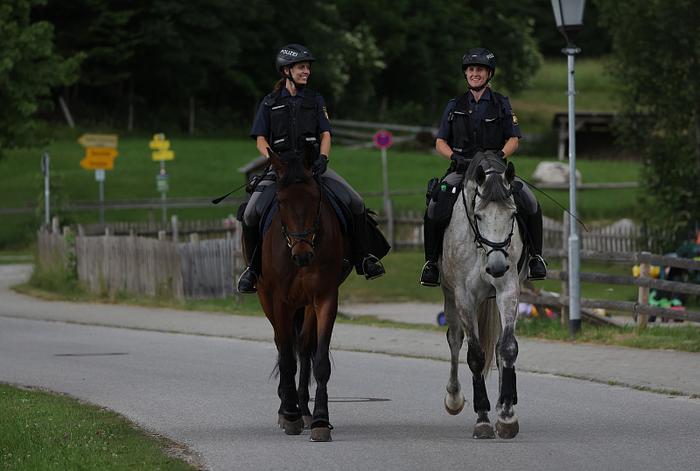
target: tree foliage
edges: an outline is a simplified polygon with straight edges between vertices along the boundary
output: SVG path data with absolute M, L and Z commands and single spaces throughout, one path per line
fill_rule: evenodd
M 643 149 L 645 161 L 644 181 L 646 189 L 643 205 L 649 224 L 675 229 L 680 239 L 700 221 L 700 80 L 700 12 L 694 0 L 597 0 L 605 22 L 611 33 L 613 41 L 613 72 L 619 80 L 622 90 L 623 120 L 621 124 L 625 141 Z
M 468 48 L 481 45 L 492 49 L 500 59 L 496 85 L 516 93 L 524 87 L 541 60 L 532 31 L 533 19 L 512 9 L 506 0 L 459 2 L 436 0 L 429 5 L 415 0 L 335 0 L 311 0 L 291 5 L 277 0 L 143 0 L 136 2 L 125 0 L 49 0 L 47 6 L 36 9 L 36 15 L 56 25 L 58 50 L 66 56 L 80 51 L 86 55 L 79 82 L 65 92 L 79 122 L 86 124 L 104 122 L 115 127 L 124 127 L 128 105 L 135 105 L 138 111 L 137 128 L 184 128 L 190 99 L 199 104 L 198 118 L 203 127 L 222 128 L 248 125 L 261 98 L 271 89 L 278 76 L 274 68 L 275 53 L 284 44 L 296 42 L 309 46 L 317 58 L 311 85 L 323 93 L 333 116 L 393 120 L 417 123 L 434 123 L 447 100 L 465 87 L 459 72 L 461 56 Z
M 80 58 L 79 54 L 72 55 L 68 60 L 53 52 L 53 26 L 47 22 L 31 22 L 30 15 L 32 6 L 41 3 L 36 0 L 4 0 L 0 5 L 0 84 L 0 151 L 37 142 L 39 123 L 34 117 L 41 104 L 50 96 L 52 87 L 69 83 L 77 78 L 77 69 Z

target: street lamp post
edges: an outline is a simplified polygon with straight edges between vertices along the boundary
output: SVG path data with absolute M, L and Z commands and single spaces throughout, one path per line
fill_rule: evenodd
M 568 261 L 569 275 L 569 330 L 573 337 L 581 330 L 580 303 L 580 256 L 580 242 L 577 231 L 576 188 L 576 156 L 575 133 L 575 91 L 574 56 L 581 50 L 573 44 L 573 38 L 583 25 L 583 14 L 586 0 L 551 0 L 557 27 L 567 41 L 567 46 L 561 51 L 567 55 L 568 75 L 568 123 L 569 145 L 569 209 L 571 213 L 570 221 Z

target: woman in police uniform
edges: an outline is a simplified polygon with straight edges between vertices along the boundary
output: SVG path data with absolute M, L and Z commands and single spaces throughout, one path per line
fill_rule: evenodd
M 353 262 L 368 280 L 384 275 L 384 269 L 380 261 L 368 252 L 368 237 L 365 205 L 359 194 L 339 175 L 327 167 L 331 143 L 331 130 L 323 97 L 316 92 L 306 87 L 311 71 L 311 65 L 315 60 L 308 48 L 298 44 L 289 44 L 280 49 L 276 58 L 276 68 L 282 77 L 275 86 L 272 92 L 265 97 L 259 107 L 250 133 L 261 155 L 269 158 L 268 147 L 278 154 L 299 153 L 310 145 L 319 154 L 312 165 L 312 170 L 323 182 L 353 213 L 353 234 L 352 238 Z M 243 232 L 249 265 L 238 280 L 238 291 L 242 293 L 254 293 L 259 271 L 260 249 L 259 225 L 262 213 L 273 200 L 275 193 L 274 173 L 270 172 L 257 185 L 245 207 L 243 218 Z
M 496 62 L 494 54 L 483 48 L 473 48 L 462 57 L 462 72 L 467 82 L 467 92 L 449 101 L 444 111 L 436 141 L 436 151 L 451 162 L 450 169 L 442 182 L 454 186 L 460 186 L 470 161 L 479 152 L 490 153 L 506 159 L 516 151 L 521 135 L 517 119 L 513 113 L 508 98 L 491 90 L 488 84 L 495 74 Z M 529 261 L 529 279 L 543 279 L 546 275 L 546 265 L 542 257 L 542 215 L 540 206 L 527 186 L 520 182 L 516 185 L 515 202 L 527 228 L 531 257 Z M 439 286 L 439 273 L 437 261 L 441 252 L 444 230 L 449 220 L 436 221 L 434 217 L 436 202 L 431 201 L 426 212 L 424 228 L 425 254 L 426 262 L 422 270 L 420 283 L 425 286 Z

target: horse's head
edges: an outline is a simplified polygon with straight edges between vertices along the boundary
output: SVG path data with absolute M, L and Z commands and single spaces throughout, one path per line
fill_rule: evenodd
M 316 239 L 319 226 L 321 195 L 319 186 L 312 176 L 310 168 L 313 153 L 308 150 L 303 153 L 291 152 L 280 155 L 268 149 L 272 168 L 277 176 L 277 200 L 283 235 L 291 251 L 292 259 L 296 265 L 302 267 L 310 265 L 313 259 Z
M 509 270 L 508 253 L 515 226 L 516 205 L 512 196 L 512 183 L 515 176 L 515 170 L 513 164 L 509 162 L 503 171 L 503 162 L 485 159 L 482 164 L 476 167 L 473 173 L 473 201 L 472 206 L 474 217 L 473 226 L 477 243 L 486 251 L 487 261 L 485 271 L 496 279 L 502 276 Z

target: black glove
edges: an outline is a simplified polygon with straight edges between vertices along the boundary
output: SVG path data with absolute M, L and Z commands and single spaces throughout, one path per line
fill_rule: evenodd
M 505 153 L 501 150 L 500 150 L 496 152 L 496 155 L 501 158 L 504 159 L 505 159 Z
M 454 171 L 458 173 L 465 173 L 469 165 L 470 160 L 465 157 L 465 156 L 453 153 L 449 159 L 453 162 L 452 166 Z
M 328 164 L 328 158 L 325 154 L 320 154 L 314 161 L 311 166 L 311 169 L 314 175 L 321 175 L 326 172 Z

